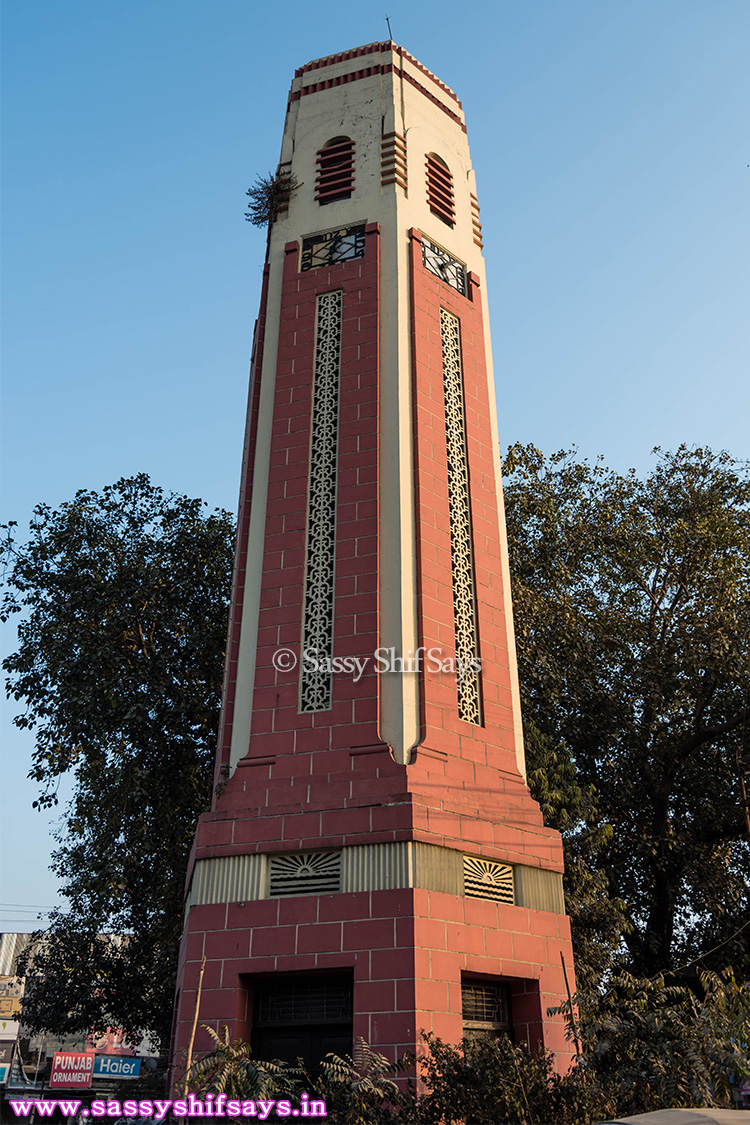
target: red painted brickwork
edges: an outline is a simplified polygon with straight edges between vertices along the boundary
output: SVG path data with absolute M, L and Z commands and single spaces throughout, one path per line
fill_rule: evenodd
M 422 739 L 410 772 L 410 787 L 425 792 L 439 785 L 444 795 L 440 809 L 426 809 L 429 831 L 448 835 L 453 815 L 461 817 L 460 840 L 488 854 L 499 848 L 509 860 L 555 867 L 561 860 L 558 835 L 543 828 L 541 814 L 519 774 L 515 757 L 512 704 L 501 572 L 500 535 L 482 314 L 476 275 L 470 274 L 466 297 L 423 267 L 420 234 L 411 231 L 412 339 L 420 645 L 452 656 L 455 652 L 444 394 L 440 308 L 454 314 L 460 323 L 479 649 L 482 665 L 483 726 L 468 723 L 458 717 L 455 675 L 431 671 L 427 661 L 421 680 Z
M 201 819 L 194 857 L 410 839 L 435 843 L 504 860 L 563 870 L 559 834 L 547 829 L 516 767 L 499 561 L 499 536 L 480 306 L 423 269 L 418 237 L 412 239 L 415 462 L 419 552 L 421 644 L 454 651 L 443 393 L 439 308 L 450 308 L 461 320 L 485 722 L 481 728 L 457 718 L 455 677 L 441 673 L 423 675 L 423 737 L 410 766 L 398 765 L 377 733 L 378 679 L 372 661 L 357 684 L 347 675 L 333 676 L 333 708 L 312 714 L 298 713 L 298 672 L 276 672 L 271 659 L 279 645 L 299 652 L 303 585 L 316 295 L 334 289 L 343 290 L 343 318 L 334 656 L 370 657 L 378 645 L 378 229 L 368 227 L 366 258 L 299 273 L 297 243 L 289 243 L 285 260 L 251 745 L 210 813 Z
M 415 839 L 509 862 L 562 871 L 560 836 L 546 827 L 516 767 L 501 579 L 495 481 L 481 309 L 473 276 L 467 298 L 422 268 L 419 235 L 412 231 L 412 324 L 420 643 L 454 652 L 444 413 L 439 310 L 447 307 L 461 322 L 479 632 L 483 667 L 484 727 L 457 719 L 455 679 L 445 674 L 422 675 L 422 740 L 409 766 L 399 765 L 378 735 L 378 678 L 371 664 L 357 684 L 346 675 L 333 676 L 333 708 L 313 714 L 298 714 L 299 672 L 276 672 L 271 657 L 279 645 L 299 651 L 303 588 L 316 296 L 334 289 L 343 291 L 343 317 L 336 554 L 334 656 L 370 656 L 378 646 L 379 413 L 378 408 L 378 227 L 367 227 L 366 258 L 299 273 L 299 244 L 287 244 L 284 268 L 252 729 L 248 752 L 199 826 L 192 859 Z M 509 980 L 517 1038 L 559 1051 L 561 1064 L 569 1055 L 561 1021 L 542 1019 L 547 1007 L 564 999 L 559 952 L 572 964 L 568 922 L 561 916 L 435 892 L 394 890 L 191 907 L 181 951 L 175 1051 L 185 1049 L 194 1010 L 196 983 L 202 957 L 207 956 L 200 1020 L 248 1036 L 252 1018 L 250 996 L 253 974 L 351 970 L 355 981 L 354 1032 L 391 1056 L 416 1047 L 423 1028 L 455 1042 L 461 1035 L 461 974 Z M 232 695 L 234 648 L 229 653 L 227 698 L 237 707 L 250 705 Z M 222 754 L 227 753 L 232 713 L 228 708 Z M 195 1049 L 211 1046 L 201 1031 Z
M 435 892 L 400 889 L 192 908 L 184 969 L 184 991 L 177 1046 L 185 1045 L 194 1009 L 195 989 L 202 959 L 206 956 L 199 1022 L 219 1029 L 227 1023 L 232 1033 L 249 1039 L 253 1014 L 246 998 L 254 974 L 352 971 L 354 980 L 354 1033 L 391 1058 L 419 1047 L 421 1031 L 431 1031 L 450 1043 L 462 1037 L 461 978 L 502 979 L 511 985 L 511 1004 L 516 1041 L 525 1041 L 533 1049 L 542 1043 L 558 1054 L 558 1065 L 564 1069 L 572 1059 L 562 1020 L 541 1017 L 565 995 L 559 950 L 571 959 L 568 918 L 482 900 L 466 899 Z M 196 1050 L 210 1050 L 210 1038 L 201 1028 L 196 1040 Z M 540 929 L 556 931 L 539 937 Z
M 341 62 L 363 57 L 369 54 L 391 51 L 395 54 L 410 61 L 422 74 L 428 78 L 461 107 L 461 103 L 454 92 L 431 72 L 413 56 L 392 41 L 374 43 L 345 52 L 315 60 L 295 71 L 295 77 L 301 77 L 308 72 Z
M 367 227 L 365 258 L 300 273 L 298 243 L 289 243 L 285 256 L 258 637 L 251 744 L 212 812 L 200 822 L 195 857 L 329 845 L 368 840 L 380 830 L 384 839 L 409 838 L 412 818 L 405 774 L 378 735 L 378 679 L 371 656 L 378 646 L 378 467 L 379 229 Z M 334 656 L 368 658 L 369 666 L 357 683 L 346 674 L 333 677 L 333 706 L 329 711 L 299 714 L 299 671 L 276 671 L 272 656 L 281 645 L 299 655 L 304 576 L 316 296 L 334 289 L 343 293 L 336 548 Z M 228 721 L 225 748 L 232 732 Z

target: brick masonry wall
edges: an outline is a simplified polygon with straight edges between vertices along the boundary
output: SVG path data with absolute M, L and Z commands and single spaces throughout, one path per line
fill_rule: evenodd
M 371 664 L 357 684 L 347 675 L 334 676 L 332 710 L 310 714 L 298 713 L 298 673 L 278 673 L 271 664 L 279 645 L 299 651 L 302 607 L 316 296 L 333 289 L 343 290 L 341 396 L 334 655 L 369 657 L 378 646 L 378 227 L 368 227 L 366 258 L 299 273 L 297 242 L 286 246 L 282 304 L 251 746 L 197 835 L 195 857 L 416 838 L 507 860 L 562 870 L 559 836 L 547 829 L 517 769 L 513 750 L 511 702 L 499 567 L 499 538 L 480 303 L 457 293 L 422 267 L 419 236 L 412 232 L 415 477 L 417 495 L 421 642 L 454 653 L 442 363 L 439 318 L 441 304 L 459 316 L 461 324 L 485 723 L 481 728 L 457 718 L 455 676 L 422 675 L 423 739 L 409 767 L 399 766 L 377 734 L 378 677 Z
M 420 644 L 454 656 L 455 646 L 445 412 L 440 311 L 442 307 L 458 318 L 460 324 L 479 650 L 482 666 L 483 725 L 479 726 L 458 718 L 455 674 L 430 672 L 428 663 L 421 677 L 422 737 L 410 775 L 410 789 L 424 795 L 441 788 L 445 796 L 437 808 L 433 802 L 423 813 L 423 824 L 431 833 L 486 849 L 499 849 L 510 861 L 527 862 L 533 855 L 543 866 L 561 868 L 560 838 L 543 827 L 541 814 L 518 771 L 515 757 L 512 704 L 501 572 L 500 538 L 482 312 L 476 275 L 469 273 L 467 297 L 423 267 L 421 235 L 411 230 L 412 348 L 419 591 L 418 595 Z
M 393 1059 L 419 1046 L 421 1031 L 431 1031 L 450 1043 L 461 1040 L 461 974 L 480 978 L 501 976 L 510 983 L 516 1039 L 526 1041 L 532 1049 L 541 1044 L 559 1053 L 558 1064 L 564 1067 L 571 1058 L 561 1019 L 547 1020 L 543 1033 L 542 1014 L 565 995 L 559 952 L 571 963 L 568 918 L 487 901 L 425 891 L 404 889 L 199 906 L 190 909 L 190 934 L 185 945 L 184 984 L 185 993 L 180 1038 L 184 1046 L 193 1012 L 194 993 L 202 959 L 206 955 L 199 1021 L 249 1038 L 252 1018 L 242 1005 L 241 978 L 251 974 L 352 970 L 354 979 L 354 1033 Z M 203 1029 L 196 1038 L 196 1050 L 210 1050 L 211 1040 Z
M 476 726 L 457 719 L 455 678 L 422 675 L 422 740 L 409 767 L 397 764 L 377 734 L 378 678 L 371 665 L 357 685 L 346 675 L 333 676 L 333 709 L 313 714 L 298 713 L 298 673 L 276 673 L 270 660 L 279 645 L 299 650 L 303 590 L 316 296 L 336 288 L 344 291 L 337 512 L 335 656 L 370 656 L 378 646 L 378 340 L 378 227 L 367 228 L 366 258 L 300 274 L 297 242 L 286 246 L 251 741 L 247 754 L 198 828 L 193 858 L 415 839 L 510 862 L 562 871 L 561 839 L 547 828 L 516 767 L 500 570 L 499 539 L 481 308 L 472 274 L 466 299 L 423 268 L 418 232 L 410 232 L 420 643 L 454 652 L 440 310 L 446 308 L 460 318 L 485 726 Z M 434 892 L 402 889 L 191 907 L 181 953 L 177 1051 L 187 1044 L 201 959 L 207 957 L 199 1021 L 250 1034 L 243 977 L 260 973 L 353 970 L 355 985 L 354 1032 L 391 1056 L 416 1047 L 422 1028 L 455 1043 L 461 1036 L 461 973 L 510 980 L 517 1037 L 558 1051 L 561 1066 L 570 1055 L 560 1019 L 542 1021 L 547 1008 L 564 998 L 560 953 L 573 965 L 567 917 Z M 209 1049 L 208 1037 L 201 1031 L 195 1049 Z

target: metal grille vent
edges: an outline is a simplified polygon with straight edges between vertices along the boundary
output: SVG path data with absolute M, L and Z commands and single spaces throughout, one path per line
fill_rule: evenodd
M 313 978 L 306 979 L 293 979 L 258 982 L 256 1019 L 259 1024 L 268 1025 L 283 1024 L 287 1025 L 344 1021 L 352 1019 L 352 987 L 350 982 L 326 978 Z
M 464 981 L 462 985 L 462 1014 L 465 1023 L 501 1028 L 510 1026 L 510 1014 L 509 991 L 506 985 Z
M 340 852 L 333 853 L 302 853 L 294 855 L 272 857 L 270 864 L 270 897 L 278 897 L 300 895 L 337 893 L 340 888 Z
M 485 898 L 510 904 L 514 904 L 513 870 L 511 866 L 488 860 L 464 856 L 464 892 L 467 897 Z

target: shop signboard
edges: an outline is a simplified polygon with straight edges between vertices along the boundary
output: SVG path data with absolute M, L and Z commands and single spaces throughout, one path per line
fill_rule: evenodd
M 90 1087 L 92 1078 L 95 1055 L 90 1052 L 55 1052 L 49 1083 L 49 1089 L 66 1088 L 76 1088 L 81 1089 Z
M 139 1077 L 141 1062 L 140 1058 L 117 1055 L 100 1055 L 96 1056 L 93 1073 L 95 1079 L 133 1079 Z
M 107 1027 L 103 1033 L 89 1035 L 86 1050 L 109 1055 L 133 1055 L 134 1045 L 126 1042 L 124 1030 L 120 1028 Z
M 21 999 L 24 994 L 24 979 L 13 976 L 0 975 L 0 1001 L 7 999 Z
M 15 1040 L 0 1041 L 0 1084 L 6 1084 L 10 1072 L 15 1044 Z

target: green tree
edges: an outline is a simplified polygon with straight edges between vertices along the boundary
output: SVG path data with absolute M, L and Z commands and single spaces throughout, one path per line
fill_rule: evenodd
M 750 840 L 745 777 L 750 756 L 750 479 L 747 466 L 722 453 L 684 447 L 660 457 L 645 480 L 577 460 L 572 452 L 546 458 L 532 446 L 514 446 L 507 453 L 505 490 L 523 713 L 529 730 L 529 771 L 535 792 L 566 836 L 569 876 L 576 947 L 584 974 L 594 977 L 604 967 L 586 962 L 597 927 L 609 916 L 624 944 L 621 966 L 641 977 L 668 972 L 697 975 L 697 963 L 716 970 L 732 963 L 744 979 L 750 972 L 748 901 L 750 886 Z M 588 893 L 593 907 L 577 919 Z
M 233 521 L 227 512 L 205 513 L 202 501 L 163 492 L 143 474 L 97 491 L 80 491 L 56 510 L 41 504 L 35 510 L 28 541 L 19 546 L 12 527 L 6 528 L 3 618 L 19 613 L 18 649 L 4 661 L 9 695 L 26 704 L 15 725 L 35 731 L 31 777 L 40 784 L 39 806 L 55 804 L 61 777 L 73 775 L 73 795 L 63 815 L 53 862 L 70 910 L 53 914 L 49 930 L 33 951 L 24 1017 L 32 1026 L 62 1033 L 115 1023 L 135 1036 L 150 1030 L 162 1044 L 168 1042 L 187 859 L 199 813 L 209 804 L 217 727 L 233 548 Z
M 606 993 L 579 993 L 577 997 L 579 1030 L 587 1082 L 601 1117 L 617 1117 L 682 1106 L 713 1106 L 732 1105 L 731 1082 L 750 1076 L 750 1059 L 746 1042 L 750 1020 L 750 984 L 738 984 L 730 969 L 720 976 L 707 971 L 701 974 L 698 984 L 699 997 L 693 988 L 666 985 L 662 976 L 641 980 L 625 974 L 611 978 Z

